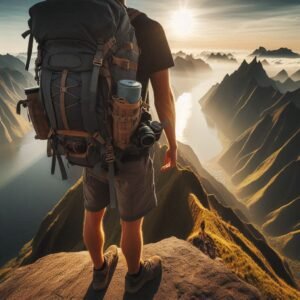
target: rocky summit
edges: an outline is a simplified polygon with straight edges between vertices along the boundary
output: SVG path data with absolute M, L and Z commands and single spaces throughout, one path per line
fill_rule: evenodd
M 87 252 L 65 253 L 52 254 L 44 257 L 30 265 L 17 269 L 10 278 L 0 285 L 0 294 L 2 299 L 110 299 L 227 299 L 260 299 L 261 295 L 258 290 L 240 279 L 222 263 L 220 259 L 214 260 L 210 258 L 191 244 L 183 240 L 172 237 L 153 244 L 145 245 L 145 258 L 154 255 L 161 255 L 163 262 L 163 269 L 162 276 L 153 281 L 148 283 L 137 294 L 131 295 L 124 293 L 124 277 L 126 273 L 126 263 L 124 257 L 119 249 L 119 261 L 110 285 L 106 291 L 98 293 L 94 292 L 91 287 L 92 269 L 91 261 Z

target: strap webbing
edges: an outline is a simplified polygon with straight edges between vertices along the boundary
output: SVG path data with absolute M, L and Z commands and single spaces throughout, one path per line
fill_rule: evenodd
M 115 171 L 114 162 L 112 162 L 108 164 L 108 179 L 109 183 L 110 201 L 110 207 L 112 208 L 116 208 L 117 206 L 117 198 L 114 181 L 115 173 Z
M 103 50 L 103 45 L 98 45 L 97 50 L 93 63 L 94 65 L 91 78 L 90 95 L 91 95 L 90 102 L 90 110 L 91 112 L 95 111 L 97 98 L 98 86 L 98 85 L 100 70 L 103 64 L 103 57 L 104 59 Z
M 90 102 L 91 98 L 90 93 L 90 82 L 91 78 L 89 72 L 81 72 L 81 102 L 80 100 L 82 119 L 83 117 L 83 123 L 85 131 L 92 132 L 94 132 L 98 128 L 97 124 L 98 124 L 96 112 L 96 110 L 92 111 L 90 111 Z
M 113 147 L 111 143 L 111 141 L 107 141 L 106 146 L 106 157 L 105 159 L 108 166 L 108 179 L 109 183 L 110 201 L 110 207 L 112 208 L 116 208 L 117 204 L 117 197 L 115 187 L 115 181 L 114 183 L 115 177 L 115 164 L 114 166 L 115 160 L 115 156 Z
M 105 140 L 104 139 L 99 132 L 92 134 L 89 133 L 84 131 L 68 130 L 57 130 L 53 133 L 55 134 L 63 136 L 73 137 L 86 138 L 93 138 L 101 144 L 105 144 Z
M 51 172 L 52 176 L 55 172 L 56 164 L 56 160 L 58 161 L 59 167 L 61 172 L 62 180 L 67 180 L 68 177 L 67 176 L 66 170 L 62 160 L 61 155 L 57 153 L 57 151 L 56 146 L 57 146 L 55 141 L 53 139 L 52 142 L 51 146 L 53 151 L 52 156 Z
M 43 87 L 42 91 L 43 95 L 42 95 L 44 103 L 50 123 L 51 127 L 51 128 L 56 129 L 58 128 L 57 123 L 57 119 L 54 107 L 53 100 L 51 96 L 51 88 L 52 72 L 46 69 L 44 69 L 42 73 L 41 80 L 42 85 Z
M 57 154 L 57 159 L 59 164 L 60 172 L 61 170 L 62 180 L 67 180 L 68 177 L 67 176 L 66 170 L 64 165 L 62 159 L 61 155 Z
M 98 82 L 100 74 L 107 80 L 108 88 L 109 93 L 108 94 L 109 98 L 111 95 L 111 76 L 109 68 L 106 60 L 105 59 L 108 52 L 115 46 L 116 42 L 115 38 L 113 37 L 104 45 L 100 44 L 98 45 L 96 54 L 94 60 L 94 66 L 91 78 L 91 86 L 90 91 L 91 95 L 90 104 L 90 111 L 94 112 L 96 108 L 96 104 L 98 88 Z M 103 124 L 105 124 L 105 140 L 103 139 L 104 142 L 106 142 L 106 162 L 108 166 L 108 178 L 109 182 L 110 202 L 110 207 L 115 208 L 117 204 L 117 197 L 114 183 L 115 171 L 114 161 L 115 161 L 113 148 L 111 144 L 111 139 L 112 135 L 108 120 L 109 99 L 101 99 L 106 102 L 100 104 L 104 110 L 103 120 Z
M 51 175 L 54 175 L 56 166 L 56 155 L 54 149 L 53 151 L 52 157 L 51 170 Z
M 97 50 L 94 59 L 93 63 L 94 65 L 91 78 L 91 84 L 90 91 L 91 95 L 90 104 L 90 111 L 94 111 L 96 106 L 97 95 L 98 89 L 98 82 L 101 68 L 103 67 L 103 60 L 104 62 L 106 56 L 110 49 L 111 49 L 115 46 L 116 42 L 116 41 L 115 37 L 113 37 L 110 39 L 104 44 L 99 43 L 97 47 Z
M 69 130 L 55 130 L 54 133 L 55 134 L 63 136 L 73 137 L 86 138 L 88 138 L 92 136 L 87 132 L 83 131 Z
M 122 68 L 126 70 L 130 70 L 137 71 L 138 67 L 138 65 L 134 62 L 131 61 L 127 59 L 121 58 L 114 56 L 113 55 L 112 62 L 113 64 L 117 65 Z
M 16 108 L 16 112 L 19 116 L 21 113 L 21 104 L 24 108 L 27 107 L 28 103 L 28 100 L 20 100 L 17 104 Z
M 60 108 L 61 116 L 63 123 L 65 129 L 69 130 L 69 127 L 66 113 L 65 104 L 65 94 L 67 90 L 66 83 L 67 78 L 68 74 L 68 70 L 63 70 L 61 77 L 60 90 Z
M 22 35 L 22 37 L 25 39 L 29 34 L 29 38 L 27 52 L 27 58 L 25 68 L 28 72 L 30 64 L 30 63 L 32 55 L 33 43 L 33 35 L 30 30 L 25 31 Z

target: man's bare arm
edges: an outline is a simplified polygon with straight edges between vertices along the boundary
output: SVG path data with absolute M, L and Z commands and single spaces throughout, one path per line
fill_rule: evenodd
M 174 98 L 172 90 L 170 84 L 170 80 L 169 71 L 170 70 L 166 69 L 152 74 L 150 78 L 154 93 L 154 101 L 158 116 L 160 120 L 165 126 L 165 131 L 169 145 L 169 148 L 165 162 L 165 167 L 162 168 L 167 169 L 176 166 L 177 154 L 176 130 L 176 126 L 175 124 L 176 120 L 176 116 Z

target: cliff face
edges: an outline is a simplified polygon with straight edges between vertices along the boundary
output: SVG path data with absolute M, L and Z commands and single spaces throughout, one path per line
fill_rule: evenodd
M 288 86 L 292 84 L 289 80 L 282 83 L 273 80 L 269 78 L 260 62 L 254 59 L 249 65 L 245 60 L 234 73 L 225 77 L 221 83 L 211 88 L 205 96 L 200 100 L 203 110 L 212 120 L 216 127 L 222 131 L 229 139 L 236 139 L 248 129 L 256 124 L 268 109 L 272 109 L 272 113 L 277 108 L 289 102 L 293 102 L 299 106 L 299 91 L 300 85 L 295 84 L 294 88 L 289 89 Z
M 239 69 L 231 75 L 224 78 L 223 82 L 213 88 L 204 98 L 201 102 L 207 115 L 214 120 L 216 126 L 231 142 L 230 146 L 222 153 L 219 162 L 231 178 L 237 189 L 237 196 L 250 210 L 250 219 L 254 221 L 273 236 L 278 235 L 278 230 L 271 230 L 271 224 L 277 224 L 276 217 L 281 218 L 281 231 L 282 238 L 278 238 L 279 249 L 287 256 L 293 251 L 282 250 L 287 248 L 280 243 L 287 240 L 284 236 L 288 235 L 296 230 L 299 223 L 299 216 L 291 218 L 285 213 L 279 213 L 287 210 L 300 195 L 298 180 L 299 176 L 300 136 L 300 89 L 283 94 L 278 89 L 278 85 L 267 76 L 261 64 L 254 59 L 250 64 L 243 62 Z M 290 242 L 290 249 L 294 246 L 293 254 L 297 252 L 296 242 Z M 286 72 L 281 72 L 276 79 L 282 79 Z M 292 254 L 293 259 L 300 259 L 299 255 Z M 292 241 L 296 240 L 293 235 L 290 239 Z
M 154 244 L 145 245 L 145 257 L 153 255 L 161 255 L 163 262 L 163 270 L 161 278 L 149 283 L 135 295 L 128 295 L 124 293 L 124 277 L 126 273 L 126 263 L 124 257 L 119 249 L 120 258 L 112 280 L 106 292 L 96 293 L 91 289 L 92 267 L 88 252 L 63 253 L 46 256 L 32 265 L 16 270 L 9 280 L 0 285 L 0 296 L 6 299 L 47 299 L 51 298 L 80 299 L 151 299 L 262 299 L 261 294 L 257 289 L 241 280 L 219 260 L 212 260 L 192 245 L 182 240 L 170 238 Z
M 16 107 L 17 101 L 24 98 L 24 88 L 34 85 L 33 78 L 28 72 L 25 72 L 25 65 L 18 59 L 10 55 L 0 55 L 0 138 L 1 144 L 9 143 L 18 138 L 22 137 L 30 128 L 29 123 L 23 117 L 16 114 Z
M 194 154 L 187 149 L 180 150 L 179 160 L 182 164 L 179 169 L 174 169 L 167 173 L 160 173 L 159 168 L 162 163 L 166 147 L 156 149 L 154 165 L 156 173 L 156 183 L 159 206 L 145 218 L 144 227 L 144 237 L 145 243 L 153 243 L 172 236 L 193 242 L 197 238 L 201 238 L 200 224 L 204 221 L 206 225 L 206 234 L 213 242 L 215 251 L 225 264 L 229 268 L 241 279 L 258 288 L 265 297 L 282 294 L 296 300 L 298 293 L 291 287 L 295 285 L 294 280 L 284 262 L 280 257 L 267 243 L 259 232 L 251 225 L 241 220 L 233 209 L 225 206 L 226 201 L 234 201 L 233 196 L 224 188 L 220 188 L 219 183 L 215 182 L 208 184 L 208 180 L 201 171 L 201 164 L 197 165 L 200 174 L 195 175 L 191 170 L 184 168 L 185 164 L 194 160 Z M 82 191 L 82 184 L 80 180 L 52 210 L 42 223 L 35 238 L 22 249 L 18 257 L 6 265 L 2 271 L 2 275 L 20 264 L 25 265 L 52 253 L 63 252 L 74 252 L 84 250 L 82 239 L 83 206 Z M 109 210 L 105 216 L 104 225 L 106 231 L 107 241 L 106 246 L 119 243 L 120 235 L 119 218 L 115 210 Z M 208 195 L 207 190 L 211 192 L 216 191 L 221 195 L 223 191 L 225 195 L 220 201 L 214 196 Z M 199 180 L 203 180 L 203 186 Z

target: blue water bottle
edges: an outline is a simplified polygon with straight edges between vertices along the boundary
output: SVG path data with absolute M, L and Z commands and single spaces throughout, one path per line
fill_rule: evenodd
M 142 84 L 140 82 L 133 80 L 121 80 L 119 81 L 118 82 L 117 89 L 117 93 L 118 97 L 122 98 L 129 102 L 129 103 L 133 104 L 139 101 L 141 97 L 142 88 Z

